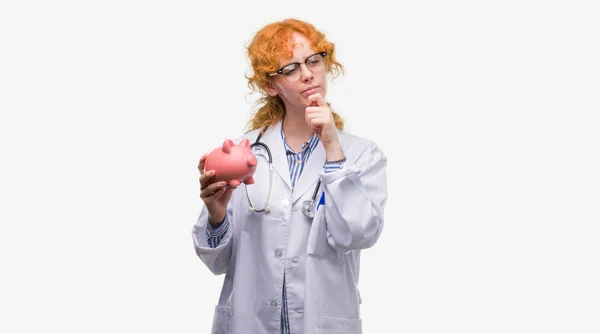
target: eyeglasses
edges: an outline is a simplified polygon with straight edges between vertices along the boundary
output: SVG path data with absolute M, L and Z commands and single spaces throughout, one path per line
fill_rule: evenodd
M 274 73 L 267 75 L 270 77 L 278 75 L 282 75 L 288 82 L 294 82 L 300 79 L 302 75 L 301 67 L 301 63 L 297 62 L 285 66 Z M 311 72 L 317 72 L 325 69 L 325 58 L 326 52 L 319 52 L 314 54 L 309 57 L 303 62 Z

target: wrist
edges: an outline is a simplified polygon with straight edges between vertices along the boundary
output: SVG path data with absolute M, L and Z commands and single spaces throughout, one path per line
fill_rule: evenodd
M 211 225 L 214 228 L 218 228 L 224 222 L 225 218 L 225 214 L 219 215 L 212 215 L 209 213 L 208 217 L 208 221 Z
M 338 143 L 332 143 L 326 146 L 324 145 L 325 146 L 326 156 L 326 160 L 327 162 L 340 161 L 344 159 L 345 155 L 343 150 L 341 146 L 338 141 Z

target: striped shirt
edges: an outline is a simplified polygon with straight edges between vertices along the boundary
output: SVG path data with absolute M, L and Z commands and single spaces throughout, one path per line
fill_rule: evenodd
M 305 166 L 311 154 L 319 143 L 319 138 L 314 133 L 309 140 L 302 145 L 302 150 L 297 153 L 288 145 L 283 130 L 281 126 L 281 136 L 284 146 L 288 163 L 292 188 L 293 192 L 296 183 L 300 177 Z M 214 229 L 211 224 L 207 224 L 207 228 L 205 233 L 207 241 L 210 247 L 215 248 L 224 236 L 227 231 L 229 224 L 229 218 L 227 213 L 223 222 L 218 228 Z M 285 271 L 284 273 L 283 288 L 281 310 L 281 333 L 286 334 L 290 333 L 287 303 L 287 295 L 285 285 Z M 346 160 L 339 162 L 325 162 L 323 171 L 327 173 L 336 171 L 341 169 Z

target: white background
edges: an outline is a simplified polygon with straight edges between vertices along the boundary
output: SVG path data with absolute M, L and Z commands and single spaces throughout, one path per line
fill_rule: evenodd
M 600 12 L 588 1 L 404 1 L 392 8 L 386 1 L 348 2 L 272 1 L 223 2 L 211 1 L 3 1 L 0 7 L 0 266 L 0 333 L 208 333 L 223 276 L 212 276 L 194 253 L 190 231 L 201 208 L 196 167 L 199 157 L 226 139 L 241 135 L 256 96 L 249 93 L 244 76 L 249 70 L 245 49 L 255 32 L 269 22 L 293 16 L 314 23 L 335 43 L 347 75 L 331 85 L 328 100 L 345 119 L 348 131 L 379 143 L 388 157 L 389 196 L 384 232 L 375 247 L 363 252 L 360 286 L 365 333 L 600 333 L 600 179 L 599 174 Z

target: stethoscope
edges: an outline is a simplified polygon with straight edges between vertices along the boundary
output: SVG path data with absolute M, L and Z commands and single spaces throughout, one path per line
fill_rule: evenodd
M 267 144 L 260 142 L 261 137 L 266 131 L 268 127 L 265 127 L 259 134 L 255 142 L 250 147 L 253 153 L 257 158 L 261 157 L 267 161 L 269 165 L 269 185 L 264 206 L 259 209 L 254 206 L 249 196 L 247 187 L 244 183 L 247 198 L 250 206 L 248 211 L 257 213 L 264 212 L 268 213 L 271 211 L 268 205 L 270 198 L 272 186 L 273 172 L 273 161 L 271 152 Z M 302 203 L 301 208 L 302 213 L 309 218 L 313 218 L 315 211 L 315 204 L 317 195 L 322 181 L 319 178 L 312 197 L 310 200 L 306 200 Z M 266 155 L 253 149 L 258 146 L 264 148 Z

